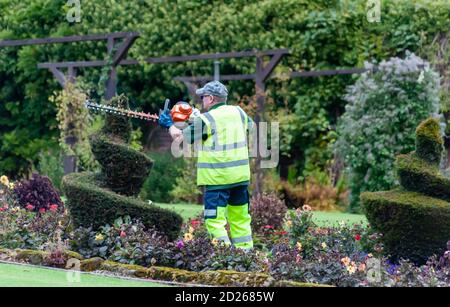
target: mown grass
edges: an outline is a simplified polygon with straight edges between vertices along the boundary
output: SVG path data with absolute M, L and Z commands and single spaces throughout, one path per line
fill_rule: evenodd
M 79 282 L 74 278 L 75 271 L 69 271 L 55 270 L 29 266 L 9 264 L 0 263 L 0 287 L 163 287 L 168 285 L 153 282 L 129 280 L 118 278 L 94 275 L 92 274 L 80 274 Z
M 339 224 L 339 222 L 343 221 L 348 224 L 360 224 L 365 225 L 367 224 L 367 220 L 364 215 L 338 212 L 326 212 L 315 211 L 313 214 L 313 219 L 315 223 L 319 226 L 335 226 Z M 159 203 L 155 205 L 174 211 L 181 215 L 184 221 L 186 221 L 191 218 L 194 218 L 201 215 L 203 211 L 203 205 L 182 203 L 176 204 L 169 204 Z

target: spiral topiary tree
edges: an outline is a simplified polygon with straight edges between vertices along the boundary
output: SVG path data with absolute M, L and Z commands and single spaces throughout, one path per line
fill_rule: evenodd
M 443 141 L 438 120 L 430 118 L 421 123 L 416 130 L 416 151 L 403 155 L 398 155 L 395 164 L 401 188 L 382 192 L 366 192 L 361 195 L 363 209 L 370 223 L 375 230 L 383 234 L 383 241 L 386 251 L 394 261 L 401 259 L 408 259 L 419 264 L 423 263 L 431 256 L 435 254 L 439 255 L 445 250 L 447 241 L 450 241 L 450 179 L 442 175 L 439 169 L 439 165 L 443 150 Z
M 90 141 L 93 154 L 101 166 L 101 172 L 97 174 L 87 172 L 83 173 L 75 173 L 64 176 L 63 181 L 63 188 L 67 197 L 67 205 L 73 220 L 74 226 L 92 227 L 96 228 L 112 222 L 118 217 L 127 215 L 133 218 L 138 218 L 148 227 L 153 227 L 165 234 L 172 240 L 176 237 L 181 227 L 182 220 L 179 214 L 147 204 L 136 198 L 153 165 L 153 161 L 144 154 L 130 147 L 131 133 L 131 123 L 127 118 L 108 113 L 103 128 L 97 133 L 90 136 Z M 109 104 L 115 107 L 128 108 L 128 99 L 122 95 L 112 99 Z

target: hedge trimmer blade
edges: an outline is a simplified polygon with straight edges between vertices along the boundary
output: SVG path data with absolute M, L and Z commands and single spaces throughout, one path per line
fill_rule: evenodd
M 134 111 L 132 110 L 119 108 L 86 101 L 85 104 L 86 108 L 96 111 L 114 114 L 127 117 L 135 118 L 148 121 L 157 121 L 159 118 L 159 116 L 155 114 Z

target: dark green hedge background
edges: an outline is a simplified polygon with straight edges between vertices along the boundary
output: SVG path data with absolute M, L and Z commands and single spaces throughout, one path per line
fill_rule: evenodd
M 81 1 L 82 10 L 81 23 L 68 23 L 65 15 L 69 8 L 63 0 L 0 0 L 0 39 L 18 39 L 114 32 L 119 31 L 139 31 L 141 36 L 130 51 L 129 57 L 141 59 L 145 57 L 235 51 L 250 49 L 290 48 L 293 54 L 284 60 L 276 71 L 301 70 L 314 70 L 362 66 L 364 61 L 403 55 L 407 49 L 425 57 L 430 54 L 428 47 L 441 32 L 448 33 L 450 8 L 447 1 L 382 1 L 381 23 L 368 23 L 366 16 L 366 1 L 246 0 L 173 1 L 143 0 L 130 1 L 100 0 Z M 0 49 L 0 172 L 16 178 L 27 172 L 37 161 L 38 153 L 57 144 L 56 108 L 47 98 L 60 87 L 48 71 L 36 69 L 37 62 L 106 59 L 106 42 L 91 42 L 59 45 L 34 46 Z M 342 96 L 346 86 L 353 83 L 356 76 L 327 77 L 294 79 L 289 81 L 271 80 L 267 85 L 269 96 L 274 103 L 269 109 L 286 107 L 294 113 L 293 120 L 283 124 L 293 133 L 288 143 L 283 146 L 284 153 L 296 160 L 299 173 L 309 169 L 322 169 L 332 157 L 328 145 L 333 139 L 335 123 L 344 106 Z M 166 64 L 119 67 L 119 92 L 129 95 L 132 107 L 154 112 L 163 104 L 164 98 L 187 99 L 187 92 L 183 85 L 172 80 L 174 76 L 191 75 L 211 75 L 212 61 Z M 254 59 L 228 59 L 221 64 L 222 74 L 254 72 Z M 253 94 L 253 81 L 228 82 L 232 102 Z M 88 83 L 98 84 L 102 69 L 90 68 L 79 72 Z

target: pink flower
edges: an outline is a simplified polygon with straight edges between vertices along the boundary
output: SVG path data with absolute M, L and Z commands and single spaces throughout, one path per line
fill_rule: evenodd
M 7 208 L 3 207 L 0 207 L 0 212 L 2 212 L 6 211 Z
M 361 239 L 361 235 L 360 234 L 356 234 L 354 238 L 356 241 L 360 241 Z
M 201 222 L 198 220 L 192 220 L 190 223 L 192 227 L 196 227 L 200 225 Z
M 35 207 L 29 203 L 26 205 L 26 209 L 30 211 L 34 210 Z
M 177 248 L 182 249 L 184 246 L 184 242 L 181 240 L 179 240 L 176 245 Z
M 121 230 L 120 235 L 121 238 L 125 238 L 126 236 L 126 234 L 123 230 L 122 232 Z
M 274 229 L 274 226 L 270 225 L 266 225 L 262 227 L 265 229 Z
M 46 213 L 46 209 L 44 208 L 40 208 L 39 211 L 39 213 L 43 214 Z
M 50 205 L 50 206 L 49 210 L 53 212 L 56 212 L 58 209 L 58 205 L 54 204 Z

